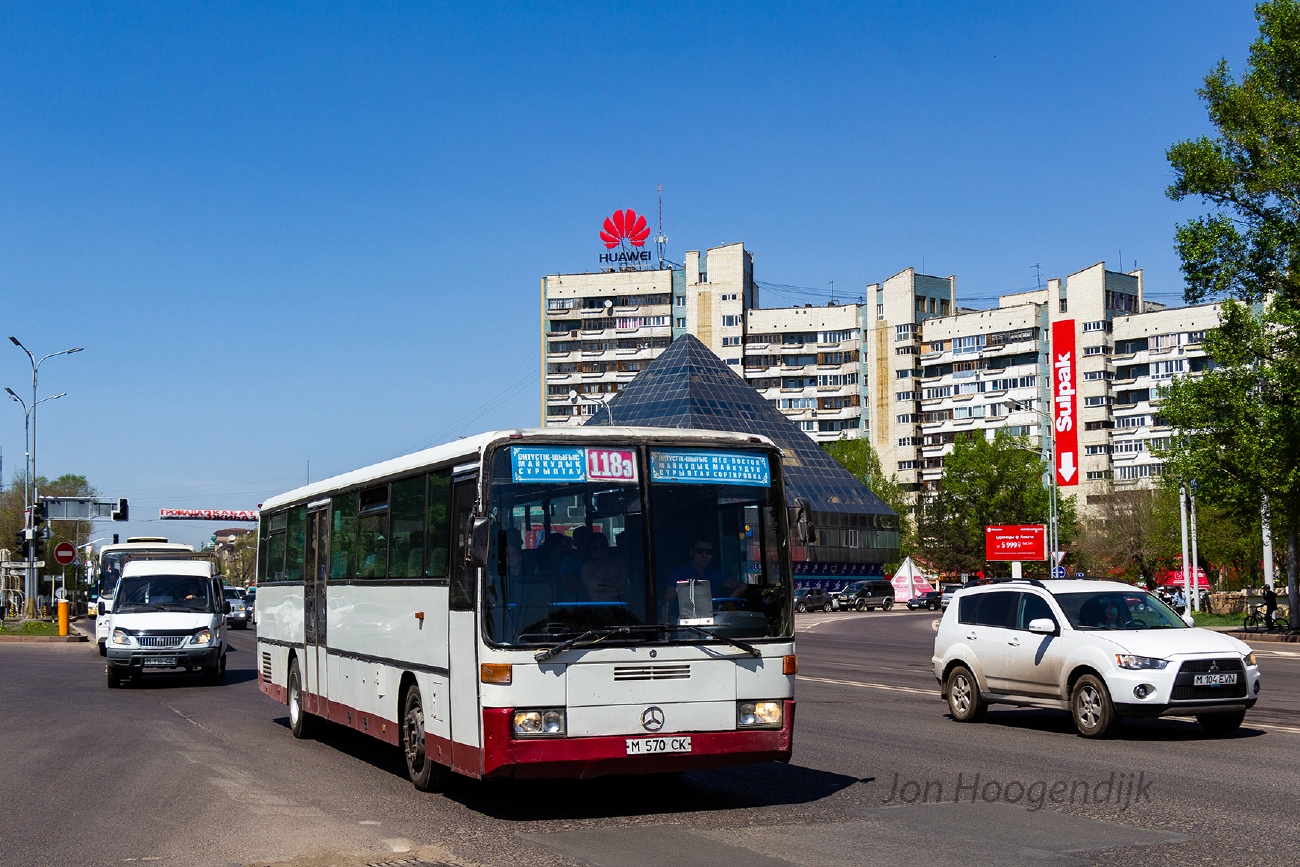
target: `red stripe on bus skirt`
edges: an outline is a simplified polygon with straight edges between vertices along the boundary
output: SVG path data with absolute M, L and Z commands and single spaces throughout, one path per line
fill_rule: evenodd
M 653 736 L 648 733 L 627 736 L 521 739 L 513 738 L 511 730 L 512 709 L 484 709 L 484 728 L 483 777 L 591 777 L 609 774 L 662 773 L 716 768 L 773 761 L 788 762 L 792 753 L 795 701 L 786 700 L 782 729 L 672 733 L 673 737 L 690 735 L 693 749 L 690 753 L 664 753 L 647 756 L 626 756 L 626 741 L 631 738 Z

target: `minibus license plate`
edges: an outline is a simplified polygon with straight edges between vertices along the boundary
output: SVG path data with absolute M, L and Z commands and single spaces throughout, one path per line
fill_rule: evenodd
M 177 659 L 174 657 L 146 657 L 142 663 L 146 666 L 155 666 L 164 667 L 177 665 Z
M 626 754 L 630 756 L 666 753 L 688 753 L 692 751 L 691 736 L 683 737 L 659 737 L 626 739 Z
M 1218 674 L 1198 674 L 1194 675 L 1194 686 L 1210 686 L 1231 685 L 1237 683 L 1237 673 L 1222 673 Z

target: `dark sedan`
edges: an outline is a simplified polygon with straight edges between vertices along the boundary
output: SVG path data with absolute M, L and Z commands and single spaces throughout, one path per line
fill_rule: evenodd
M 908 610 L 917 610 L 923 608 L 933 611 L 937 610 L 941 607 L 942 593 L 939 591 L 929 591 L 912 598 L 908 600 L 907 604 Z

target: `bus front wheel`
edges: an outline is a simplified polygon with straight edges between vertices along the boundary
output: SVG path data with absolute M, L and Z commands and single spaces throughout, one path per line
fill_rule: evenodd
M 409 779 L 418 790 L 427 792 L 436 790 L 444 784 L 447 770 L 427 755 L 425 744 L 425 720 L 418 686 L 412 685 L 406 693 L 401 728 L 401 742 L 405 756 Z
M 300 669 L 298 661 L 294 659 L 290 664 L 288 680 L 288 699 L 290 730 L 294 737 L 301 739 L 310 737 L 312 733 L 312 720 L 303 705 Z

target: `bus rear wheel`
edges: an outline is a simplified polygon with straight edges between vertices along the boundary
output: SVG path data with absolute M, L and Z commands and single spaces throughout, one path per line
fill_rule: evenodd
M 437 790 L 445 783 L 447 771 L 428 756 L 425 747 L 425 727 L 421 696 L 417 686 L 412 685 L 407 692 L 403 703 L 404 709 L 401 726 L 401 743 L 404 752 L 409 778 L 417 790 L 428 792 Z

